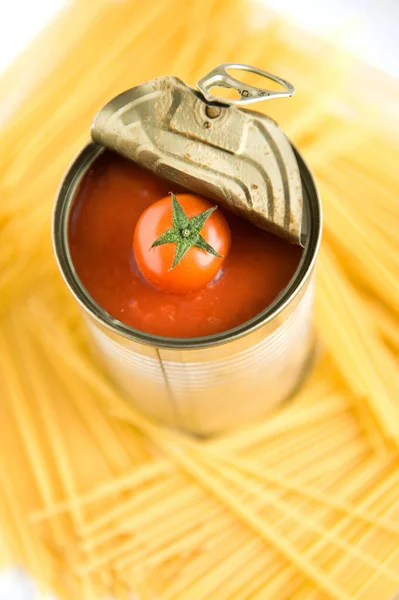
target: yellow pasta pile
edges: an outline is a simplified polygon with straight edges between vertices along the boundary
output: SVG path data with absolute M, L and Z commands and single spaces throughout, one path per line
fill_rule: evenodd
M 52 590 L 60 600 L 129 599 L 156 600 L 390 600 L 399 589 L 399 389 L 398 366 L 399 342 L 399 178 L 394 121 L 388 125 L 376 99 L 359 100 L 356 91 L 360 70 L 336 49 L 308 38 L 258 5 L 240 0 L 159 0 L 155 2 L 80 0 L 68 8 L 2 78 L 2 143 L 0 229 L 0 415 L 0 522 L 4 535 L 0 545 L 1 565 L 22 565 L 44 591 Z M 51 207 L 57 186 L 71 158 L 87 140 L 91 121 L 98 108 L 120 91 L 156 76 L 173 73 L 192 85 L 215 65 L 229 60 L 254 64 L 296 83 L 297 96 L 260 106 L 279 122 L 305 156 L 319 181 L 325 215 L 325 234 L 318 266 L 316 316 L 321 355 L 308 382 L 294 400 L 264 420 L 202 443 L 152 424 L 133 410 L 91 359 L 78 308 L 66 290 L 54 264 L 50 238 Z

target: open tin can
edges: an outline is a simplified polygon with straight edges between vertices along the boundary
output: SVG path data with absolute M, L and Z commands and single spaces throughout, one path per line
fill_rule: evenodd
M 321 235 L 321 207 L 314 180 L 303 159 L 272 120 L 210 95 L 213 85 L 236 88 L 240 95 L 237 105 L 272 97 L 292 95 L 292 85 L 276 77 L 245 65 L 221 65 L 198 83 L 199 91 L 193 90 L 175 78 L 161 78 L 129 90 L 110 102 L 97 116 L 92 131 L 94 141 L 84 148 L 70 166 L 60 187 L 55 205 L 53 224 L 54 249 L 60 270 L 71 292 L 82 308 L 98 354 L 110 375 L 138 408 L 151 417 L 168 425 L 198 435 L 206 435 L 220 432 L 265 414 L 288 398 L 302 382 L 312 358 L 315 340 L 313 325 L 313 276 Z M 230 209 L 250 219 L 262 227 L 303 246 L 301 261 L 290 283 L 268 307 L 252 319 L 228 331 L 201 338 L 166 338 L 136 330 L 111 316 L 95 302 L 82 284 L 71 260 L 68 237 L 71 210 L 82 178 L 105 148 L 111 149 L 166 178 L 200 194 L 226 203 Z M 251 70 L 282 83 L 285 89 L 281 92 L 245 86 L 228 73 L 233 68 Z

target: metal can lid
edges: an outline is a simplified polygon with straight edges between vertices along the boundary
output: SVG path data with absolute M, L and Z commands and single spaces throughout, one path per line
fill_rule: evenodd
M 291 96 L 295 90 L 291 83 L 254 67 L 237 63 L 227 63 L 214 69 L 198 82 L 198 92 L 173 76 L 160 77 L 123 92 L 100 110 L 92 125 L 92 137 L 95 142 L 120 154 L 163 177 L 196 193 L 213 199 L 262 228 L 285 238 L 300 245 L 303 207 L 302 187 L 299 168 L 290 143 L 279 126 L 269 116 L 240 108 L 244 105 L 271 98 Z M 228 72 L 235 69 L 250 71 L 279 83 L 285 89 L 277 91 L 243 84 Z M 231 87 L 239 93 L 239 99 L 230 101 L 210 94 L 214 87 Z

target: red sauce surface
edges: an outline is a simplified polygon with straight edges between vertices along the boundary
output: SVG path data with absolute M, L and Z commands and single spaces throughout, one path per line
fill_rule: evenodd
M 148 333 L 171 337 L 193 337 L 206 336 L 230 329 L 248 320 L 266 308 L 288 284 L 298 266 L 302 252 L 300 248 L 263 231 L 243 219 L 224 212 L 231 228 L 232 242 L 230 253 L 226 259 L 221 276 L 215 282 L 198 292 L 186 295 L 173 295 L 158 291 L 143 279 L 134 261 L 132 246 L 134 228 L 143 210 L 152 203 L 167 195 L 170 191 L 179 192 L 174 185 L 159 178 L 115 154 L 106 151 L 93 164 L 83 179 L 73 205 L 69 227 L 69 241 L 72 260 L 79 277 L 92 298 L 112 316 L 130 326 Z

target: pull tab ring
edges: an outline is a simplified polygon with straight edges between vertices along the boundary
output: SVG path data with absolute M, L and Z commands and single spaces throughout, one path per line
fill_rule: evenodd
M 197 86 L 199 90 L 208 102 L 216 102 L 229 105 L 245 105 L 278 97 L 291 97 L 295 92 L 295 87 L 284 79 L 255 67 L 249 65 L 236 63 L 223 63 L 215 68 L 201 79 L 198 81 Z M 268 80 L 272 80 L 282 85 L 286 89 L 278 91 L 251 86 L 236 79 L 227 72 L 227 69 L 234 70 L 244 70 L 261 76 Z M 224 87 L 236 90 L 240 94 L 240 99 L 232 100 L 212 95 L 209 90 L 214 87 Z

